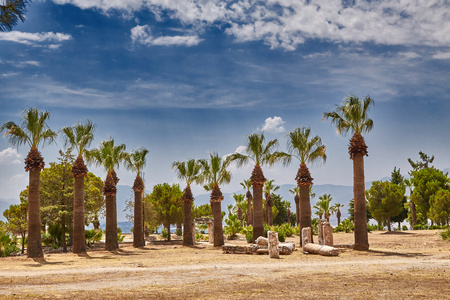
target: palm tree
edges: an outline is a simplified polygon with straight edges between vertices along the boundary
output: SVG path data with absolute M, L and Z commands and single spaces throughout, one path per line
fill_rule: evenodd
M 142 177 L 141 177 L 143 169 L 146 164 L 146 156 L 149 152 L 146 148 L 143 148 L 132 151 L 126 158 L 126 163 L 127 169 L 137 173 L 133 187 L 135 201 L 134 204 L 134 215 L 133 238 L 133 247 L 141 247 L 145 246 L 143 216 L 143 203 L 142 198 L 145 187 Z
M 22 112 L 22 123 L 18 125 L 12 121 L 5 122 L 0 129 L 1 132 L 6 131 L 5 135 L 10 143 L 15 146 L 27 145 L 30 146 L 30 150 L 25 161 L 25 170 L 29 172 L 28 218 L 28 237 L 27 256 L 31 258 L 42 258 L 43 256 L 41 241 L 40 197 L 40 172 L 45 166 L 43 158 L 38 150 L 40 144 L 49 144 L 55 141 L 57 134 L 48 128 L 47 123 L 50 113 L 46 111 L 40 111 L 36 108 L 30 108 Z
M 273 226 L 273 216 L 272 212 L 273 202 L 271 195 L 271 193 L 277 191 L 280 187 L 273 184 L 275 180 L 273 178 L 272 180 L 268 180 L 264 183 L 263 190 L 265 195 L 266 201 L 266 210 L 267 222 L 268 226 Z
M 211 204 L 214 222 L 214 247 L 219 247 L 224 244 L 223 235 L 222 223 L 221 202 L 224 198 L 220 189 L 219 186 L 225 183 L 229 183 L 231 180 L 231 172 L 227 170 L 230 160 L 229 158 L 223 159 L 216 153 L 211 153 L 209 160 L 199 160 L 203 168 L 201 178 L 207 183 L 204 187 L 206 191 L 211 191 Z
M 89 119 L 85 124 L 79 123 L 72 127 L 65 127 L 61 130 L 64 134 L 64 142 L 66 147 L 69 146 L 76 149 L 78 155 L 72 167 L 71 173 L 74 178 L 74 205 L 73 228 L 73 240 L 72 253 L 86 253 L 85 234 L 84 200 L 84 179 L 88 172 L 88 170 L 84 163 L 83 156 L 86 152 L 86 148 L 90 146 L 94 138 L 93 134 L 95 129 L 95 126 Z
M 251 186 L 252 188 L 251 180 L 249 179 L 247 179 L 240 183 L 240 185 L 245 189 L 247 189 L 246 195 L 247 201 L 247 209 L 246 218 L 247 226 L 249 226 L 253 224 L 252 219 L 252 195 L 250 191 Z
M 311 213 L 310 194 L 312 190 L 311 187 L 313 181 L 306 163 L 313 163 L 320 160 L 324 162 L 326 161 L 326 146 L 322 144 L 321 138 L 318 136 L 311 137 L 311 129 L 307 127 L 303 127 L 301 128 L 296 128 L 286 135 L 288 139 L 287 143 L 287 147 L 291 157 L 297 158 L 300 162 L 300 166 L 295 179 L 299 188 L 300 197 L 299 206 L 299 211 L 300 233 L 303 228 L 309 227 L 312 228 L 311 217 Z M 311 241 L 313 241 L 313 234 L 311 229 Z M 302 243 L 302 239 L 300 237 L 300 244 Z
M 340 222 L 341 218 L 341 213 L 340 208 L 344 207 L 344 205 L 339 204 L 341 203 L 337 203 L 334 205 L 334 209 L 336 213 L 336 216 L 338 220 L 338 226 L 340 225 L 341 221 Z
M 176 172 L 179 179 L 184 179 L 186 183 L 186 187 L 184 191 L 183 198 L 183 207 L 184 211 L 183 216 L 183 222 L 184 226 L 183 235 L 183 246 L 193 246 L 194 244 L 193 236 L 192 211 L 192 204 L 194 200 L 191 190 L 191 184 L 195 182 L 197 183 L 201 183 L 201 179 L 199 176 L 201 172 L 202 164 L 197 160 L 189 159 L 182 162 L 177 161 L 172 163 L 172 169 Z
M 355 227 L 354 231 L 355 243 L 354 249 L 358 250 L 369 250 L 365 195 L 364 158 L 368 154 L 367 148 L 362 133 L 369 133 L 373 127 L 373 120 L 368 118 L 368 113 L 371 106 L 374 105 L 374 101 L 368 96 L 361 100 L 352 94 L 349 97 L 345 98 L 342 105 L 337 107 L 334 111 L 323 114 L 323 119 L 327 119 L 331 118 L 332 124 L 336 124 L 337 132 L 345 136 L 349 131 L 354 133 L 350 141 L 349 150 L 350 157 L 353 161 L 354 195 L 354 223 Z
M 86 157 L 88 162 L 104 168 L 107 173 L 106 179 L 104 185 L 103 192 L 106 198 L 106 211 L 105 250 L 112 251 L 118 249 L 117 228 L 117 213 L 116 196 L 118 179 L 114 168 L 119 166 L 126 159 L 128 155 L 125 151 L 126 147 L 125 144 L 115 145 L 114 139 L 110 138 L 109 139 L 101 142 L 98 148 L 86 152 Z
M 246 145 L 246 155 L 238 153 L 235 153 L 230 156 L 231 160 L 236 161 L 239 168 L 252 160 L 255 164 L 251 178 L 250 178 L 253 189 L 253 242 L 260 236 L 264 236 L 263 211 L 263 201 L 262 196 L 263 184 L 265 183 L 266 179 L 263 174 L 261 167 L 263 165 L 271 165 L 282 160 L 286 160 L 288 155 L 284 152 L 274 151 L 278 144 L 278 140 L 276 139 L 269 141 L 266 145 L 264 135 L 262 134 L 251 134 L 247 136 L 248 139 Z
M 245 205 L 244 198 L 245 198 L 244 194 L 233 194 L 233 198 L 234 198 L 236 204 L 233 209 L 233 213 L 236 213 L 240 222 L 241 226 L 243 226 L 243 210 L 246 210 Z
M 314 207 L 314 208 L 318 210 L 316 213 L 320 218 L 321 219 L 323 215 L 326 220 L 329 221 L 329 217 L 334 213 L 334 206 L 330 206 L 330 201 L 331 203 L 332 198 L 330 194 L 323 194 L 323 195 L 319 197 L 319 199 Z
M 300 208 L 299 204 L 300 198 L 300 188 L 297 186 L 289 190 L 290 193 L 294 195 L 294 199 L 296 207 L 296 224 L 298 225 L 300 224 L 299 220 L 300 216 Z
M 31 1 L 25 0 L 7 0 L 0 2 L 3 5 L 0 5 L 0 31 L 12 31 L 13 26 L 17 25 L 19 20 L 23 22 L 25 21 L 26 6 Z

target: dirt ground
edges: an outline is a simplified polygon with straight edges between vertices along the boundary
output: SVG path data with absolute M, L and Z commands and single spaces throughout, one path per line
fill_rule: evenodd
M 29 259 L 24 256 L 0 258 L 0 299 L 63 298 L 103 299 L 107 298 L 134 299 L 267 299 L 275 298 L 290 299 L 450 299 L 450 243 L 441 239 L 437 231 L 379 232 L 369 233 L 370 251 L 358 251 L 342 248 L 338 257 L 328 257 L 303 254 L 301 250 L 275 260 L 265 255 L 222 254 L 221 250 L 204 243 L 194 247 L 149 245 L 140 249 L 134 249 L 130 243 L 122 243 L 118 251 L 110 252 L 99 249 L 88 251 L 87 255 L 80 256 L 69 253 L 58 253 L 46 254 L 44 260 Z M 334 237 L 335 244 L 353 244 L 353 234 L 337 233 Z M 244 239 L 225 242 L 232 244 L 246 244 Z M 299 237 L 293 237 L 287 241 L 295 241 L 298 247 Z

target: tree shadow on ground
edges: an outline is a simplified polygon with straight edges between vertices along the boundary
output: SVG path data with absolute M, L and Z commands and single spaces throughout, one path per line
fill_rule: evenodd
M 34 262 L 38 263 L 36 264 L 25 264 L 26 266 L 33 267 L 41 267 L 45 265 L 62 265 L 69 264 L 75 261 L 56 262 L 50 262 L 48 261 L 44 258 L 32 258 Z
M 420 253 L 403 253 L 391 251 L 370 250 L 368 250 L 365 252 L 372 254 L 382 256 L 394 256 L 410 258 L 418 257 L 422 257 L 431 256 L 431 255 Z

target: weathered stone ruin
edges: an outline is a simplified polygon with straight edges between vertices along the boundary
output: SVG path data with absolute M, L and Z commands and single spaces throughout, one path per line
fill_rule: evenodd
M 269 239 L 261 236 L 256 239 L 256 243 L 249 246 L 237 245 L 226 245 L 222 246 L 223 253 L 236 254 L 269 254 Z M 295 243 L 278 243 L 279 255 L 290 255 L 295 249 Z M 278 242 L 278 236 L 277 239 Z
M 324 222 L 319 223 L 319 245 L 310 242 L 311 230 L 310 226 L 302 229 L 302 237 L 303 253 L 308 254 L 317 254 L 327 256 L 338 256 L 340 251 L 336 248 L 332 247 L 333 245 L 332 229 L 330 225 L 325 219 Z M 331 245 L 324 244 L 331 242 Z M 329 229 L 331 228 L 331 232 Z

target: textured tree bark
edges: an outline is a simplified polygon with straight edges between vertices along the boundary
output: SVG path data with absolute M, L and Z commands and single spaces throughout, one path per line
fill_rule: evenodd
M 114 211 L 115 207 L 114 202 L 114 196 L 112 195 L 106 195 L 106 218 L 105 241 L 105 250 L 110 251 L 112 251 L 116 249 L 117 239 L 117 227 L 114 227 L 115 223 L 114 222 Z
M 264 236 L 264 226 L 263 203 L 263 185 L 266 180 L 261 169 L 260 165 L 255 165 L 254 169 L 253 169 L 251 178 L 250 178 L 253 189 L 253 242 L 260 236 Z
M 213 227 L 214 233 L 214 247 L 220 247 L 224 245 L 223 233 L 222 224 L 221 203 L 220 201 L 211 201 L 212 208 L 214 221 L 214 229 Z
M 272 258 L 279 258 L 279 248 L 278 233 L 273 231 L 269 231 L 268 234 L 268 247 L 269 257 Z
M 84 204 L 84 176 L 75 176 L 74 179 L 74 207 L 73 226 L 74 234 L 72 250 L 73 253 L 86 253 L 85 236 L 85 227 Z
M 249 226 L 253 224 L 252 217 L 253 217 L 252 208 L 252 195 L 249 190 L 246 195 L 247 199 L 247 226 Z
M 185 200 L 183 204 L 183 212 L 184 210 L 183 219 L 183 224 L 184 228 L 183 233 L 183 246 L 185 246 L 190 247 L 194 245 L 193 236 L 192 231 L 193 233 L 192 218 L 192 203 L 191 201 L 187 201 Z
M 40 168 L 29 169 L 29 186 L 28 209 L 28 235 L 27 256 L 30 258 L 41 258 L 44 256 L 43 254 L 41 242 L 41 229 L 40 206 Z
M 138 191 L 134 191 L 135 196 L 134 215 L 133 239 L 133 246 L 136 247 L 141 247 L 145 246 L 144 234 L 143 227 L 143 216 L 142 195 L 142 191 L 140 190 L 136 190 Z
M 294 202 L 295 200 L 296 210 L 296 225 L 299 226 L 300 224 L 300 206 L 299 208 L 300 197 L 297 195 L 295 195 Z
M 302 231 L 302 229 L 307 227 L 312 228 L 311 217 L 311 207 L 310 202 L 309 185 L 304 185 L 300 186 L 300 231 Z M 313 233 L 311 229 L 310 235 L 311 233 L 311 237 L 310 242 L 313 242 Z M 301 239 L 300 242 L 302 242 Z
M 369 249 L 368 237 L 367 224 L 366 205 L 365 198 L 365 187 L 364 164 L 364 159 L 363 154 L 353 154 L 353 159 L 354 190 L 354 235 L 355 241 L 354 250 L 362 250 L 364 251 Z

